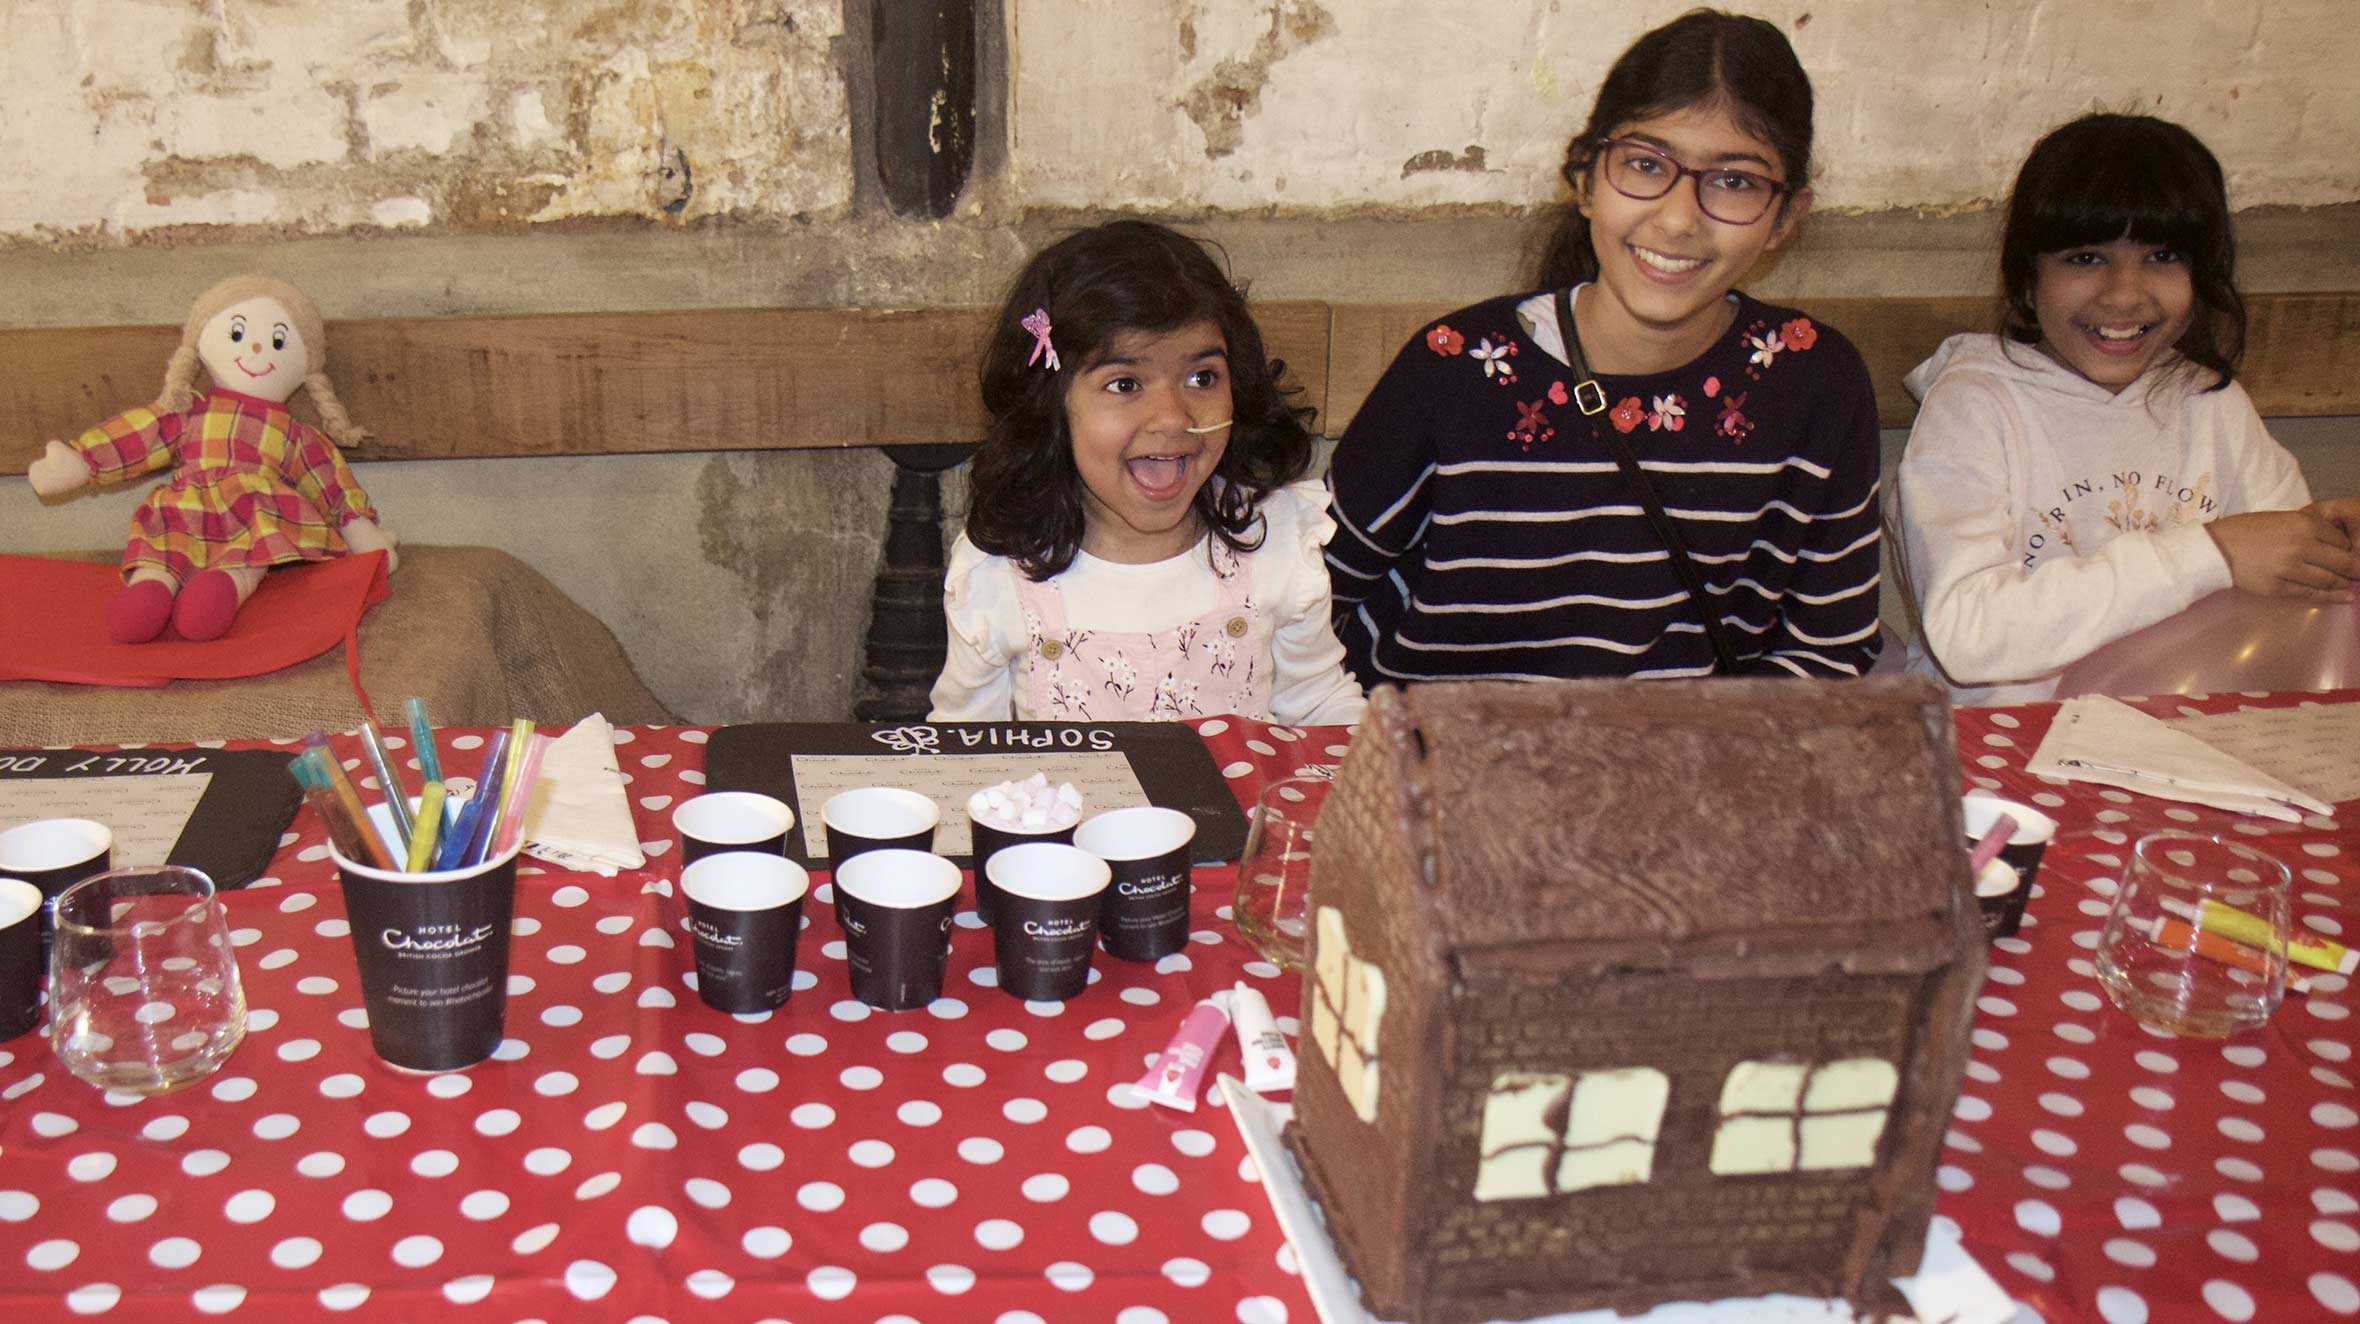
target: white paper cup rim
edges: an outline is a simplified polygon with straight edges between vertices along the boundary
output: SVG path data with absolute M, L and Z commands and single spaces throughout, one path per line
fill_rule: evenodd
M 873 905 L 896 909 L 916 909 L 936 904 L 958 893 L 963 881 L 961 870 L 947 859 L 927 852 L 898 847 L 865 852 L 845 861 L 835 872 L 833 882 L 839 892 Z
M 1192 840 L 1197 828 L 1193 818 L 1180 810 L 1150 806 L 1136 806 L 1105 811 L 1085 821 L 1076 831 L 1074 845 L 1102 859 L 1127 861 L 1154 858 L 1184 847 Z
M 114 835 L 104 823 L 85 818 L 50 818 L 20 824 L 0 832 L 0 868 L 41 872 L 81 863 L 111 849 Z
M 13 926 L 40 911 L 46 898 L 32 883 L 13 878 L 0 878 L 0 929 Z
M 677 834 L 703 842 L 720 845 L 759 842 L 791 830 L 794 824 L 793 808 L 777 798 L 759 792 L 723 791 L 698 794 L 676 806 L 671 818 Z
M 681 871 L 680 888 L 685 898 L 716 909 L 735 911 L 761 911 L 787 906 L 808 893 L 809 876 L 797 862 L 766 852 L 721 852 L 702 858 Z
M 841 832 L 869 839 L 897 838 L 933 828 L 939 820 L 939 809 L 931 798 L 907 788 L 875 786 L 844 791 L 828 799 L 822 807 L 822 823 Z
M 1105 860 L 1075 846 L 1052 842 L 1035 842 L 1010 847 L 993 855 L 985 869 L 990 882 L 1004 892 L 1031 900 L 1054 901 L 1078 900 L 1101 892 L 1111 883 L 1112 872 Z
M 2005 844 L 2020 845 L 2049 842 L 2059 828 L 2056 820 L 2034 807 L 1993 795 L 1970 793 L 1962 797 L 1962 816 L 1967 836 L 1979 839 L 2003 811 L 2017 819 L 2017 827 Z
M 480 863 L 451 869 L 413 873 L 395 869 L 381 869 L 354 861 L 342 855 L 332 835 L 327 843 L 331 857 L 338 868 L 372 880 L 412 883 L 450 882 L 479 876 L 516 858 L 524 847 L 524 835 L 519 833 L 515 845 L 496 856 L 488 856 Z M 389 853 L 396 849 L 388 805 L 380 802 L 366 806 L 370 821 Z M 415 810 L 419 797 L 407 797 Z

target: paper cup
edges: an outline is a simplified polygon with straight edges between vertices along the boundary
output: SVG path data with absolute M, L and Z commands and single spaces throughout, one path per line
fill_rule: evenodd
M 940 996 L 951 924 L 963 875 L 955 864 L 931 853 L 893 849 L 865 852 L 848 861 L 834 877 L 837 917 L 845 932 L 850 981 L 854 995 L 867 1005 L 890 1011 L 923 1007 Z
M 45 897 L 40 929 L 42 943 L 46 946 L 53 923 L 55 898 L 77 882 L 112 868 L 112 831 L 103 824 L 86 818 L 57 818 L 24 823 L 0 833 L 0 875 L 33 884 Z
M 42 951 L 41 924 L 47 900 L 35 885 L 15 878 L 0 878 L 0 1040 L 11 1039 L 31 1031 L 38 1023 L 41 986 L 45 964 Z
M 827 800 L 821 809 L 831 871 L 841 868 L 846 861 L 866 851 L 885 849 L 930 850 L 939 815 L 938 807 L 929 797 L 907 789 L 877 786 L 845 791 Z
M 993 927 L 998 986 L 1006 993 L 1028 1000 L 1065 1000 L 1085 988 L 1096 943 L 1099 905 L 1112 876 L 1106 862 L 1074 846 L 1055 843 L 1029 843 L 1005 849 L 991 858 L 990 881 L 1001 890 L 1000 901 Z
M 974 875 L 976 880 L 976 907 L 978 918 L 988 925 L 994 921 L 999 898 L 995 887 L 989 880 L 988 863 L 999 851 L 1023 844 L 1041 842 L 1072 844 L 1077 825 L 1070 824 L 1061 828 L 1029 833 L 1000 829 L 977 819 L 971 809 L 969 815 Z
M 2036 808 L 1979 792 L 1962 796 L 1962 815 L 1967 845 L 1971 849 L 2003 812 L 2016 820 L 2017 826 L 1996 858 L 2012 872 L 2016 885 L 2008 888 L 1997 870 L 1989 870 L 1974 882 L 1988 938 L 2011 937 L 2019 930 L 2043 853 L 2057 831 L 2057 821 Z
M 504 854 L 473 866 L 413 874 L 378 869 L 348 860 L 329 843 L 345 900 L 373 1048 L 383 1062 L 406 1071 L 437 1072 L 466 1069 L 490 1056 L 503 1034 L 516 869 L 521 840 Z M 369 806 L 371 822 L 386 840 L 393 840 L 389 809 L 382 803 Z
M 700 999 L 717 1011 L 747 1015 L 776 1008 L 791 994 L 804 901 L 809 885 L 807 873 L 795 862 L 768 852 L 731 851 L 705 857 L 681 871 L 681 892 L 686 901 Z
M 1111 810 L 1087 820 L 1075 834 L 1074 845 L 1109 864 L 1112 879 L 1100 912 L 1100 935 L 1109 954 L 1131 961 L 1154 961 L 1186 947 L 1192 886 L 1189 847 L 1195 833 L 1194 819 L 1181 811 L 1153 806 Z
M 776 798 L 756 792 L 723 791 L 697 795 L 679 804 L 671 817 L 680 845 L 683 869 L 706 856 L 727 851 L 767 852 L 784 855 L 787 837 L 795 821 L 791 807 Z

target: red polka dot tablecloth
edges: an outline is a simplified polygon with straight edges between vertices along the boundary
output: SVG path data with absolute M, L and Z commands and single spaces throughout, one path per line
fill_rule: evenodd
M 942 1000 L 919 1012 L 874 1013 L 849 997 L 841 937 L 825 904 L 808 906 L 795 994 L 777 1013 L 734 1018 L 707 1010 L 692 992 L 667 813 L 702 786 L 703 729 L 631 728 L 617 734 L 649 867 L 608 880 L 531 864 L 520 875 L 505 1041 L 495 1059 L 469 1072 L 417 1077 L 387 1069 L 371 1055 L 341 901 L 316 817 L 300 813 L 265 879 L 226 898 L 251 1010 L 248 1038 L 218 1076 L 148 1101 L 98 1093 L 65 1074 L 37 1035 L 0 1044 L 0 1303 L 26 1318 L 578 1321 L 928 1321 L 1307 1324 L 1314 1315 L 1234 1128 L 1215 1103 L 1191 1115 L 1143 1106 L 1125 1090 L 1194 1001 L 1243 977 L 1291 1012 L 1300 984 L 1242 948 L 1225 916 L 1232 870 L 1199 870 L 1190 948 L 1151 967 L 1098 958 L 1096 982 L 1069 1004 L 1022 1003 L 992 988 L 990 936 L 962 914 Z M 1967 781 L 2039 803 L 2063 823 L 2020 937 L 2002 942 L 1979 1007 L 1970 1072 L 1940 1171 L 1940 1213 L 2006 1289 L 2051 1320 L 2307 1320 L 2360 1314 L 2349 988 L 2331 976 L 2283 1008 L 2264 1033 L 2221 1044 L 2149 1036 L 2103 1001 L 2087 958 L 2131 839 L 2181 824 L 2247 834 L 2295 868 L 2300 921 L 2339 935 L 2343 897 L 2360 866 L 2360 833 L 2321 817 L 2291 828 L 2023 774 L 2053 707 L 1961 711 L 1957 730 Z M 1244 803 L 1265 780 L 1339 762 L 1345 733 L 1214 718 L 1197 726 Z M 2145 703 L 2160 716 L 2295 699 L 2221 697 Z M 454 731 L 439 739 L 462 769 L 482 737 Z

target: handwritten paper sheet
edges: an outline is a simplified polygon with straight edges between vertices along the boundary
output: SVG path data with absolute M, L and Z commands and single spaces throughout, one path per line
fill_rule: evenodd
M 116 868 L 153 866 L 164 863 L 212 779 L 212 773 L 195 773 L 0 780 L 0 829 L 35 820 L 61 817 L 88 818 L 106 824 L 114 837 L 112 863 Z
M 935 802 L 941 816 L 934 843 L 936 853 L 955 856 L 971 852 L 965 805 L 974 791 L 1041 772 L 1053 786 L 1070 781 L 1083 797 L 1085 817 L 1104 810 L 1151 804 L 1125 753 L 1059 749 L 940 758 L 796 753 L 792 757 L 796 802 L 805 808 L 799 822 L 808 856 L 826 858 L 826 840 L 819 807 L 838 792 L 870 786 L 901 786 L 927 796 Z
M 2257 769 L 2332 804 L 2360 798 L 2360 703 L 2307 705 L 2293 708 L 2249 708 L 2233 713 L 2176 719 L 2166 723 Z

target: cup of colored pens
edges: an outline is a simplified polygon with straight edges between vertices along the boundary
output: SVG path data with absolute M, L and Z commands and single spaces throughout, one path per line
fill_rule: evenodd
M 456 795 L 443 780 L 430 729 L 416 742 L 424 792 L 409 798 L 372 725 L 362 739 L 388 800 L 367 805 L 322 740 L 297 757 L 293 770 L 308 799 L 325 819 L 346 905 L 374 1051 L 390 1066 L 424 1073 L 465 1069 L 489 1057 L 502 1039 L 517 858 L 524 843 L 524 814 L 547 740 L 522 722 L 487 741 L 472 789 Z

